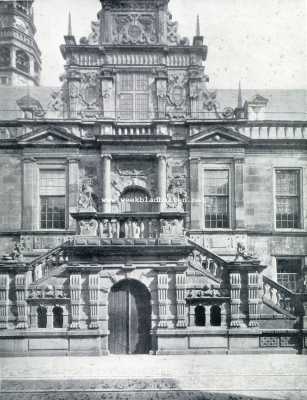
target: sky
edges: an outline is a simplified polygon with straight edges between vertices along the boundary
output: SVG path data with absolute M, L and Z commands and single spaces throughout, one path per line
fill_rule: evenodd
M 209 87 L 223 89 L 237 88 L 239 80 L 243 89 L 298 89 L 307 88 L 307 0 L 170 0 L 169 7 L 174 19 L 179 22 L 179 32 L 181 36 L 186 36 L 191 39 L 195 33 L 196 15 L 199 14 L 202 34 L 209 49 L 206 65 L 206 72 L 210 78 Z M 45 86 L 59 86 L 59 76 L 64 72 L 63 61 L 59 47 L 64 41 L 63 37 L 67 31 L 68 12 L 71 11 L 73 32 L 78 41 L 80 37 L 89 35 L 91 21 L 96 19 L 96 15 L 100 8 L 100 0 L 34 0 L 35 22 L 37 29 L 36 39 L 42 52 L 43 66 L 42 80 L 41 84 Z

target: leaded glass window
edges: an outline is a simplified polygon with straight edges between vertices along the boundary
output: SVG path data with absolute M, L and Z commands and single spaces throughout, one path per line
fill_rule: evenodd
M 281 169 L 276 171 L 276 228 L 300 228 L 300 170 L 285 170 Z
M 118 103 L 119 109 L 119 119 L 124 120 L 145 120 L 149 118 L 149 75 L 140 73 L 123 73 L 119 75 L 119 80 L 118 85 L 119 91 L 118 95 L 119 99 Z
M 205 170 L 204 177 L 204 186 L 205 226 L 207 228 L 229 228 L 229 170 Z
M 40 223 L 41 229 L 65 229 L 66 201 L 66 187 L 65 170 L 41 170 L 40 173 Z

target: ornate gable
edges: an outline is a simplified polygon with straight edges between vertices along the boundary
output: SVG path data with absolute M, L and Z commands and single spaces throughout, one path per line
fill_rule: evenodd
M 213 127 L 205 128 L 189 137 L 187 140 L 187 145 L 192 146 L 206 146 L 215 145 L 239 146 L 243 146 L 249 143 L 249 139 L 239 133 L 236 129 L 222 126 L 215 126 Z
M 18 138 L 18 144 L 35 144 L 52 145 L 56 144 L 67 145 L 75 145 L 79 144 L 81 140 L 77 137 L 66 131 L 65 129 L 57 127 L 47 127 L 45 128 L 41 128 L 30 132 Z

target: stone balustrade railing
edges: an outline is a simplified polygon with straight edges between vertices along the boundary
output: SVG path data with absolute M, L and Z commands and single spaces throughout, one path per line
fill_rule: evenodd
M 63 248 L 60 246 L 37 258 L 31 263 L 32 269 L 32 281 L 37 282 L 45 278 L 55 269 L 63 265 L 67 260 L 67 258 L 64 253 Z
M 191 254 L 189 258 L 189 262 L 191 266 L 208 273 L 213 277 L 215 277 L 219 283 L 222 279 L 222 275 L 224 270 L 225 262 L 224 260 L 212 252 L 200 246 L 196 243 L 190 240 L 188 241 L 196 247 Z
M 90 236 L 108 239 L 119 239 L 123 238 L 130 239 L 149 239 L 151 238 L 156 239 L 164 235 L 169 236 L 182 236 L 184 233 L 182 218 L 164 218 L 152 216 L 133 216 L 116 215 L 112 216 L 102 216 L 97 218 L 85 219 L 78 219 L 79 230 L 79 234 L 86 237 Z
M 267 302 L 271 307 L 272 305 L 290 314 L 295 315 L 296 313 L 297 297 L 295 293 L 284 287 L 278 283 L 263 275 L 263 302 L 265 303 Z
M 255 123 L 254 125 L 249 125 L 245 127 L 239 129 L 242 134 L 252 139 L 268 139 L 272 140 L 291 139 L 307 139 L 307 124 L 298 125 L 296 124 L 291 124 L 275 125 L 272 123 L 266 125 L 264 124 Z

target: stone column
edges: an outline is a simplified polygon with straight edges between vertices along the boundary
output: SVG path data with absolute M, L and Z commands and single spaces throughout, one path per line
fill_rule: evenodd
M 80 85 L 80 77 L 74 76 L 72 76 L 68 81 L 68 85 L 69 105 L 69 117 L 72 118 L 78 118 L 79 105 Z
M 35 158 L 28 158 L 23 160 L 23 207 L 22 222 L 22 226 L 24 230 L 35 230 L 39 229 L 39 186 L 39 171 L 36 162 Z
M 226 305 L 224 302 L 221 306 L 221 327 L 225 327 L 226 329 L 227 325 L 227 314 Z
M 202 221 L 204 212 L 203 211 L 203 202 L 201 197 L 200 174 L 200 159 L 196 158 L 190 160 L 190 185 L 191 191 L 190 189 L 191 200 L 190 209 L 186 210 L 191 212 L 191 229 L 203 229 L 204 225 L 204 221 Z
M 38 326 L 37 321 L 38 323 L 37 318 L 37 307 L 39 306 L 35 305 L 33 305 L 31 306 L 30 315 L 30 324 L 31 328 L 37 328 Z
M 103 101 L 103 114 L 104 118 L 114 118 L 116 117 L 115 112 L 115 89 L 114 80 L 113 76 L 106 76 L 102 78 L 101 79 L 101 90 Z
M 9 274 L 0 274 L 0 329 L 7 329 L 8 327 L 8 321 L 9 301 Z
M 81 291 L 81 274 L 74 274 L 70 275 L 70 286 L 71 308 L 71 324 L 70 328 L 73 329 L 79 329 L 80 327 L 80 313 Z
M 202 115 L 198 115 L 200 114 L 199 109 L 199 96 L 201 91 L 200 87 L 201 85 L 201 81 L 197 79 L 190 79 L 189 84 L 189 92 L 190 104 L 191 118 L 193 119 L 197 119 L 202 118 Z
M 166 114 L 167 94 L 167 78 L 157 78 L 156 81 L 156 87 L 157 107 L 157 111 L 158 113 L 157 118 L 160 119 L 164 119 L 166 118 Z
M 45 308 L 47 308 L 47 326 L 45 326 L 49 329 L 52 329 L 53 327 L 53 311 L 54 305 L 49 305 Z
M 230 283 L 231 305 L 231 321 L 230 326 L 233 328 L 239 328 L 240 326 L 240 311 L 241 301 L 240 297 L 241 293 L 241 276 L 239 272 L 234 272 L 236 273 L 231 272 L 233 273 L 230 273 Z
M 210 321 L 210 310 L 211 306 L 207 305 L 205 307 L 205 326 L 211 326 Z
M 249 327 L 256 327 L 258 326 L 259 312 L 259 273 L 257 272 L 249 272 L 248 275 L 248 297 L 249 319 Z
M 102 168 L 103 172 L 102 177 L 102 212 L 107 213 L 111 212 L 111 200 L 112 196 L 111 175 L 111 162 L 112 156 L 109 154 L 103 154 L 101 155 L 102 161 Z
M 158 196 L 160 199 L 160 212 L 166 211 L 165 210 L 166 206 L 167 192 L 167 167 L 166 156 L 164 155 L 158 155 Z
M 99 303 L 99 285 L 100 279 L 99 274 L 90 274 L 88 283 L 89 287 L 89 299 L 90 315 L 89 317 L 90 321 L 89 328 L 92 329 L 99 329 L 98 320 L 99 311 L 98 313 Z
M 24 329 L 28 328 L 28 314 L 26 298 L 27 294 L 28 284 L 27 279 L 27 275 L 28 274 L 24 273 L 23 274 L 19 274 L 15 275 L 15 289 L 16 297 L 17 317 L 17 321 L 16 328 L 19 329 Z
M 244 194 L 244 159 L 240 158 L 234 160 L 235 176 L 235 203 L 234 201 L 235 207 L 235 213 L 234 217 L 235 223 L 235 229 L 245 229 L 245 221 Z
M 177 316 L 177 320 L 176 327 L 179 328 L 184 328 L 186 327 L 185 316 L 185 303 L 186 305 L 185 297 L 186 281 L 186 277 L 185 273 L 176 273 L 176 298 Z
M 69 223 L 69 230 L 77 230 L 77 225 L 76 220 L 71 217 L 71 212 L 75 212 L 78 206 L 79 194 L 79 159 L 68 159 L 68 201 L 69 217 L 68 215 Z
M 166 273 L 159 273 L 157 277 L 158 281 L 157 283 L 158 293 L 158 298 L 159 316 L 159 320 L 158 327 L 161 328 L 167 328 L 168 326 L 168 320 L 167 322 L 168 316 L 168 274 Z

